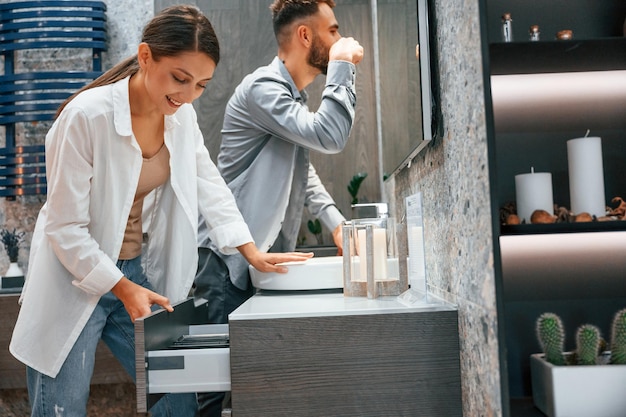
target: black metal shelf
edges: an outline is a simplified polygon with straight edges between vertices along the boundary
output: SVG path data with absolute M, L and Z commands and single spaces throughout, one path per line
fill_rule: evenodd
M 553 234 L 572 233 L 595 232 L 626 231 L 626 221 L 622 220 L 616 220 L 614 221 L 596 221 L 580 223 L 563 223 L 539 224 L 502 225 L 500 235 L 518 235 L 541 234 Z
M 598 39 L 560 41 L 518 42 L 504 43 L 499 42 L 490 44 L 490 63 L 491 75 L 569 72 L 592 71 L 621 70 L 626 69 L 626 37 L 611 37 Z

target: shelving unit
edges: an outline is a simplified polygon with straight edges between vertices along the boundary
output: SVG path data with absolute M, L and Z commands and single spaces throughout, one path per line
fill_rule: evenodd
M 509 43 L 498 42 L 490 44 L 490 65 L 491 75 L 544 73 L 617 70 L 623 69 L 626 62 L 626 37 L 608 37 L 610 38 L 564 41 L 515 42 Z
M 609 206 L 613 197 L 626 197 L 626 180 L 621 173 L 626 162 L 626 80 L 626 37 L 622 37 L 622 27 L 626 14 L 626 3 L 619 0 L 593 3 L 576 0 L 565 9 L 556 3 L 546 4 L 537 0 L 483 0 L 483 32 L 486 36 L 483 51 L 488 54 L 485 79 L 489 81 L 487 116 L 492 129 L 488 129 L 492 176 L 492 209 L 515 201 L 515 175 L 531 171 L 552 173 L 554 204 L 569 207 L 569 189 L 566 140 L 584 136 L 587 130 L 602 139 L 606 202 Z M 536 318 L 545 311 L 555 312 L 563 318 L 567 334 L 566 349 L 573 348 L 575 328 L 584 323 L 596 324 L 606 336 L 613 313 L 626 305 L 626 258 L 622 248 L 626 247 L 626 221 L 574 223 L 503 225 L 495 217 L 493 221 L 496 247 L 498 291 L 504 416 L 531 417 L 544 415 L 532 405 L 529 356 L 539 351 L 534 328 Z M 514 43 L 500 42 L 500 17 L 505 11 L 513 15 Z M 535 42 L 526 41 L 529 24 L 539 24 L 543 40 Z M 574 41 L 553 41 L 557 29 L 573 29 Z M 551 85 L 549 81 L 557 81 L 563 85 Z M 534 89 L 541 83 L 548 88 Z
M 532 224 L 508 225 L 501 225 L 500 236 L 513 235 L 523 235 L 575 233 L 598 232 L 626 231 L 626 221 L 622 220 L 616 220 L 614 221 L 599 221 L 575 223 Z

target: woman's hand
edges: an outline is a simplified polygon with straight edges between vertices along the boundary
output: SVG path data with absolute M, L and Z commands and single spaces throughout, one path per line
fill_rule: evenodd
M 166 309 L 167 311 L 172 312 L 173 308 L 167 298 L 139 285 L 134 283 L 125 277 L 122 277 L 118 282 L 111 290 L 114 295 L 122 302 L 130 317 L 133 322 L 138 318 L 148 315 L 152 312 L 151 307 L 156 304 Z
M 258 270 L 262 272 L 271 272 L 286 273 L 289 269 L 282 265 L 276 265 L 285 262 L 298 262 L 305 261 L 313 257 L 313 253 L 290 252 L 286 253 L 266 253 L 260 252 L 254 243 L 250 242 L 237 248 L 250 264 L 254 266 Z

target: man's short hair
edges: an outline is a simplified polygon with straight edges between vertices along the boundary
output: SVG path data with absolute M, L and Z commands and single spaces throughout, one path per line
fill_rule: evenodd
M 289 39 L 290 34 L 285 31 L 292 23 L 310 17 L 318 12 L 319 3 L 325 3 L 332 8 L 335 7 L 335 0 L 275 0 L 270 7 L 271 8 L 274 33 L 279 44 Z

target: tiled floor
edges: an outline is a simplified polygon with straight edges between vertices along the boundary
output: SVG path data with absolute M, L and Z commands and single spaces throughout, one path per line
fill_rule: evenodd
M 114 384 L 92 385 L 91 389 L 91 393 L 88 405 L 88 417 L 144 417 L 148 414 L 136 413 L 136 407 L 135 388 L 134 384 L 128 383 L 123 384 Z M 0 416 L 5 417 L 30 417 L 30 412 L 27 393 L 25 389 L 0 390 Z

